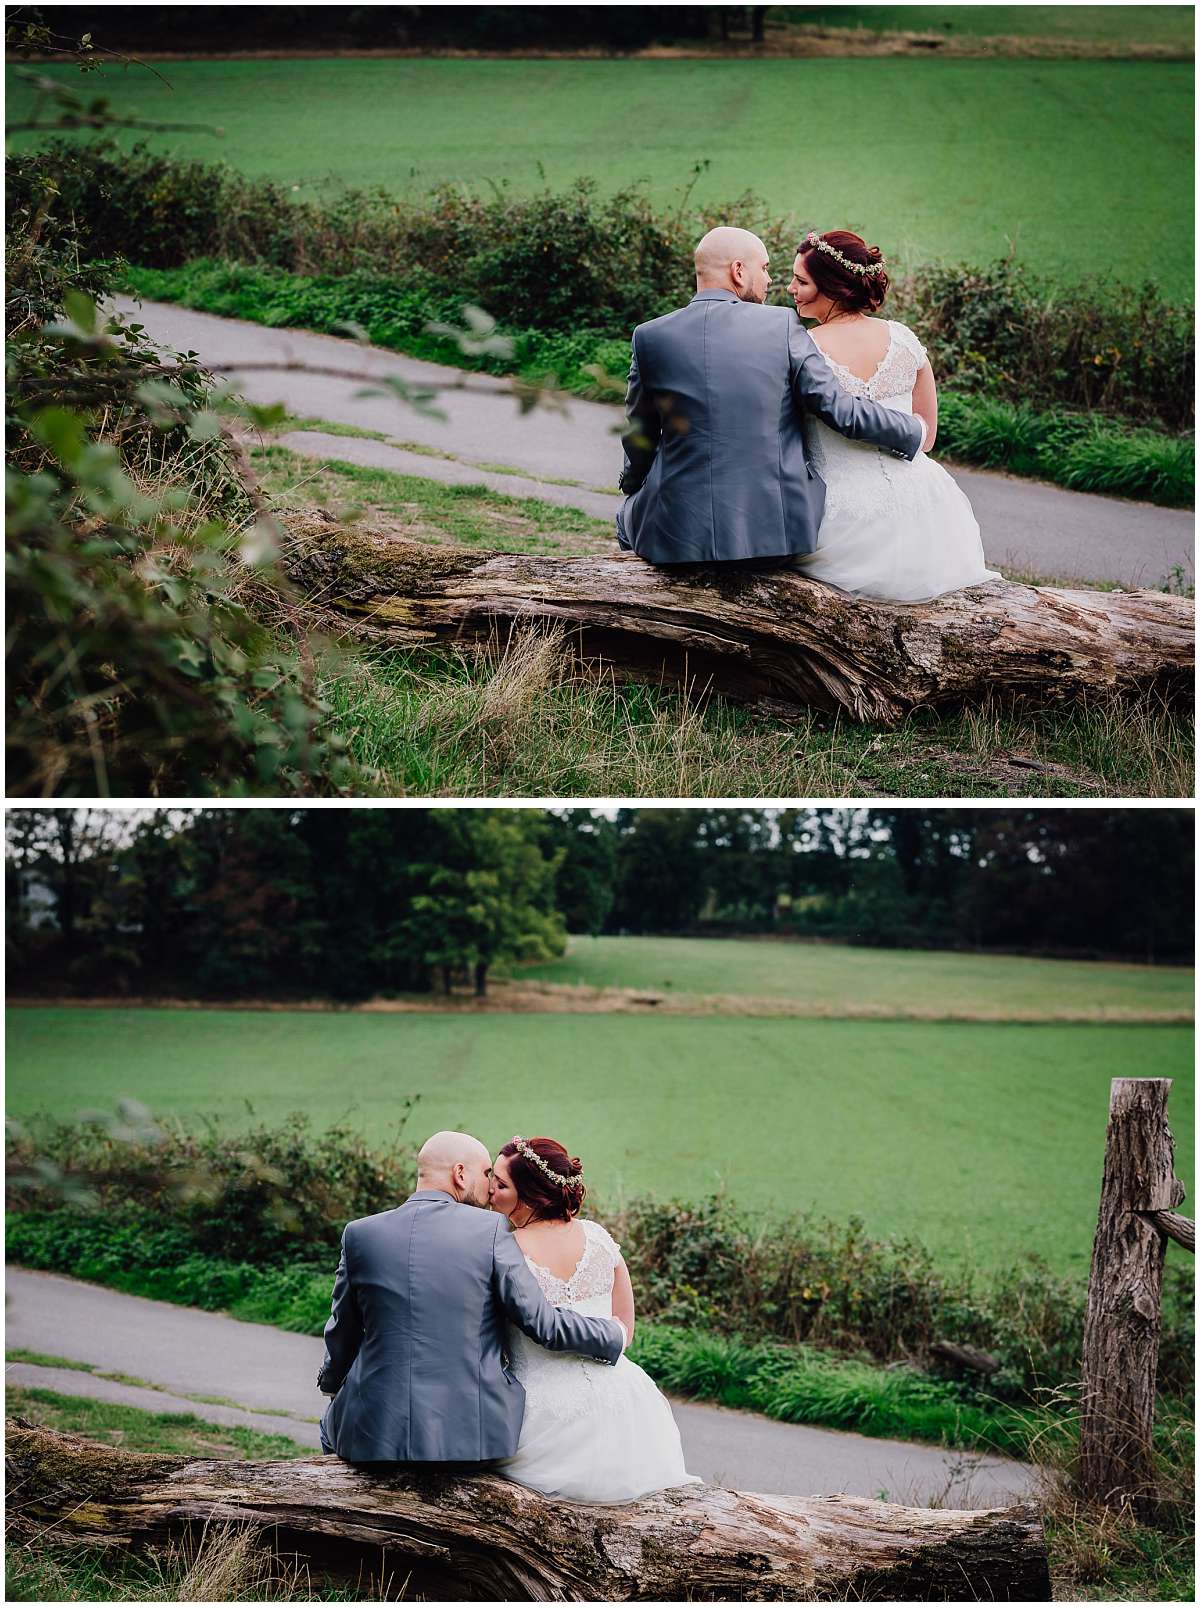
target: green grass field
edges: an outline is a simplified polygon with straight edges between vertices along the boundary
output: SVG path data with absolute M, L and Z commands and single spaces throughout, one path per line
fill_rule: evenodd
M 773 12 L 775 17 L 787 18 L 801 27 L 860 28 L 869 32 L 903 31 L 978 37 L 1023 37 L 1117 43 L 1139 42 L 1188 49 L 1194 40 L 1194 9 L 1186 5 L 1071 5 L 927 5 L 782 7 Z
M 304 1110 L 319 1127 L 345 1118 L 382 1147 L 394 1136 L 403 1098 L 421 1096 L 406 1139 L 462 1124 L 495 1147 L 516 1132 L 551 1133 L 580 1154 L 600 1207 L 643 1193 L 696 1199 L 723 1187 L 734 1202 L 768 1215 L 807 1210 L 841 1219 L 857 1212 L 875 1234 L 913 1234 L 944 1255 L 995 1268 L 1036 1250 L 1058 1270 L 1085 1273 L 1101 1172 L 1110 1078 L 1119 1075 L 1173 1076 L 1172 1123 L 1179 1144 L 1178 1174 L 1192 1186 L 1192 1031 L 1183 1027 L 1043 1026 L 554 1015 L 431 1015 L 36 1008 L 8 1012 L 8 1114 L 19 1117 L 50 1108 L 63 1117 L 131 1095 L 159 1112 L 195 1119 L 209 1112 L 236 1126 Z
M 1172 294 L 1188 294 L 1192 281 L 1193 70 L 1189 63 L 1115 61 L 921 60 L 605 61 L 328 60 L 169 63 L 164 82 L 136 68 L 90 80 L 90 93 L 107 93 L 121 113 L 221 128 L 223 138 L 197 131 L 148 134 L 152 147 L 230 164 L 310 195 L 332 179 L 404 193 L 446 182 L 509 185 L 518 193 L 591 175 L 605 191 L 643 182 L 659 205 L 675 204 L 696 163 L 707 162 L 694 197 L 718 204 L 753 188 L 776 214 L 794 213 L 802 226 L 859 228 L 898 262 L 988 261 L 1015 249 L 1029 269 L 1073 283 L 1086 273 L 1136 282 L 1155 278 Z M 30 91 L 10 78 L 9 117 L 15 121 L 30 109 Z M 11 145 L 23 149 L 39 136 L 18 133 Z M 42 68 L 76 84 L 68 68 Z
M 519 975 L 552 982 L 685 993 L 784 995 L 834 1016 L 869 1006 L 915 1012 L 979 1013 L 984 1016 L 1089 1012 L 1100 1018 L 1113 1013 L 1191 1011 L 1195 976 L 1191 968 L 1088 963 L 1009 956 L 855 948 L 842 945 L 651 937 L 575 937 L 562 960 L 521 968 Z

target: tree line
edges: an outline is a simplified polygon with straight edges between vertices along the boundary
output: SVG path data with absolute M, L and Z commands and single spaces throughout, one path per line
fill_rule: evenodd
M 325 995 L 344 998 L 470 984 L 483 993 L 493 968 L 557 957 L 570 934 L 762 934 L 889 947 L 994 950 L 1190 963 L 1193 954 L 1193 837 L 1184 810 L 734 809 L 484 810 L 216 809 L 128 814 L 98 809 L 17 809 L 9 813 L 6 858 L 7 956 L 11 991 L 151 994 L 171 990 L 216 997 Z
M 569 6 L 547 5 L 456 6 L 175 6 L 164 10 L 142 6 L 90 6 L 21 7 L 20 24 L 49 31 L 53 38 L 99 35 L 109 48 L 202 54 L 242 51 L 467 49 L 494 52 L 586 48 L 625 51 L 673 41 L 740 38 L 763 42 L 767 7 L 731 6 Z

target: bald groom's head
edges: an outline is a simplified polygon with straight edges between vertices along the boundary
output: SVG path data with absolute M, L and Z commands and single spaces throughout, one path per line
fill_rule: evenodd
M 429 1138 L 419 1151 L 417 1163 L 417 1189 L 436 1189 L 449 1193 L 460 1202 L 482 1207 L 488 1207 L 491 1157 L 486 1147 L 477 1139 L 461 1132 L 441 1131 Z
M 694 251 L 697 290 L 715 289 L 730 290 L 742 300 L 757 303 L 764 303 L 770 284 L 767 250 L 763 242 L 750 231 L 731 226 L 719 226 L 709 231 L 701 240 Z

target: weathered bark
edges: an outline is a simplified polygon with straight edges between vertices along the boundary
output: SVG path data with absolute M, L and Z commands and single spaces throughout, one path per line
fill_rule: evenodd
M 736 1599 L 1048 1600 L 1049 1576 L 1041 1519 L 1031 1506 L 973 1512 L 914 1509 L 839 1496 L 792 1500 L 702 1487 L 667 1492 L 626 1506 L 592 1506 L 550 1501 L 495 1476 L 366 1472 L 329 1457 L 266 1463 L 195 1461 L 122 1452 L 16 1421 L 7 1424 L 9 1516 L 24 1531 L 49 1528 L 48 1539 L 119 1545 L 160 1542 L 193 1522 L 241 1520 L 270 1532 L 277 1548 L 350 1567 L 386 1549 L 389 1569 L 413 1570 L 410 1590 L 429 1599 L 581 1601 Z
M 1183 1185 L 1174 1177 L 1174 1142 L 1165 1112 L 1171 1079 L 1113 1079 L 1098 1223 L 1094 1242 L 1084 1334 L 1080 1485 L 1087 1498 L 1113 1507 L 1130 1506 L 1145 1513 L 1155 1505 L 1152 1435 L 1161 1320 L 1161 1290 L 1166 1240 L 1147 1213 L 1169 1211 L 1183 1199 Z
M 710 565 L 657 570 L 631 555 L 568 557 L 498 554 L 423 544 L 307 519 L 294 521 L 284 567 L 329 621 L 396 644 L 502 639 L 517 625 L 559 626 L 582 661 L 601 662 L 617 677 L 715 691 L 769 713 L 788 715 L 808 706 L 865 721 L 893 724 L 918 707 L 951 707 L 995 694 L 1053 701 L 1098 694 L 1155 692 L 1167 698 L 1186 698 L 1192 691 L 1194 619 L 1191 601 L 1155 591 L 1101 592 L 991 582 L 920 605 L 862 600 L 785 570 L 750 571 Z
M 1195 1253 L 1196 1234 L 1194 1220 L 1170 1211 L 1145 1212 L 1147 1218 L 1158 1230 L 1190 1252 Z

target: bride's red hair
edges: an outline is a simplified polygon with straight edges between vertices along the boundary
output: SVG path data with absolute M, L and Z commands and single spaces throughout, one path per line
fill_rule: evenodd
M 538 1219 L 570 1221 L 578 1212 L 586 1193 L 582 1180 L 565 1189 L 548 1178 L 510 1142 L 502 1147 L 498 1153 L 509 1159 L 511 1181 L 522 1203 L 532 1208 Z M 563 1145 L 550 1138 L 534 1137 L 523 1141 L 552 1171 L 560 1176 L 578 1178 L 582 1171 L 582 1162 L 576 1157 L 571 1157 Z
M 807 274 L 819 291 L 850 312 L 874 312 L 883 304 L 890 283 L 886 271 L 863 275 L 846 268 L 833 257 L 804 240 L 799 248 Z M 852 262 L 870 265 L 883 261 L 879 246 L 868 245 L 858 234 L 843 230 L 832 230 L 819 234 L 821 238 Z

